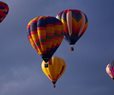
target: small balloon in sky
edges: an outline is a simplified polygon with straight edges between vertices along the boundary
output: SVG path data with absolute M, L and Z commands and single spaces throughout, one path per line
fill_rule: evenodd
M 106 72 L 109 76 L 111 78 L 114 80 L 114 61 L 113 61 L 107 65 L 106 68 Z
M 9 11 L 9 9 L 8 5 L 4 2 L 0 1 L 0 23 L 4 20 Z

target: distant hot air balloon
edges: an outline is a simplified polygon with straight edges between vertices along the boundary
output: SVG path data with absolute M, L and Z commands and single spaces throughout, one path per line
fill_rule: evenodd
M 8 13 L 9 9 L 8 5 L 5 3 L 1 1 L 0 2 L 0 24 L 2 22 Z
M 38 54 L 42 56 L 42 57 L 45 62 L 49 62 L 48 61 L 52 56 L 57 49 L 60 45 L 62 41 L 64 36 L 63 35 L 63 26 L 61 21 L 54 17 L 48 16 L 41 16 L 37 17 L 33 19 L 29 22 L 27 27 L 29 34 L 28 33 L 28 38 L 30 42 L 30 43 L 35 50 L 36 50 Z
M 66 9 L 68 10 L 64 10 L 59 13 L 56 17 L 57 18 L 62 21 L 62 22 L 64 26 L 64 34 L 65 38 L 68 42 L 70 45 L 74 45 L 84 33 L 86 30 L 88 26 L 88 22 L 87 17 L 82 11 L 78 10 L 74 9 L 76 10 L 72 9 Z M 73 49 L 75 48 L 71 47 L 71 51 L 75 50 Z
M 55 89 L 55 85 L 58 79 L 61 77 L 65 70 L 66 66 L 65 62 L 62 58 L 56 57 L 52 57 L 48 62 L 47 64 L 44 60 L 41 65 L 42 70 L 46 76 L 50 79 L 54 86 Z
M 114 61 L 111 62 L 111 63 L 106 66 L 106 71 L 109 76 L 114 80 Z

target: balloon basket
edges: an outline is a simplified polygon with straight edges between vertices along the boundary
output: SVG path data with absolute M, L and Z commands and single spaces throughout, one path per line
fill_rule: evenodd
M 70 51 L 73 52 L 74 51 L 74 47 L 70 47 Z
M 53 85 L 53 88 L 57 87 L 56 86 L 56 81 L 52 81 Z

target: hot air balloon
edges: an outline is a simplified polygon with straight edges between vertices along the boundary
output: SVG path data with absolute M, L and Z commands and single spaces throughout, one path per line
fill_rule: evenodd
M 59 13 L 58 14 L 56 17 L 57 18 L 62 21 L 62 22 L 64 26 L 64 34 L 65 38 L 71 46 L 71 51 L 75 50 L 74 49 L 73 46 L 79 39 L 84 33 L 86 30 L 88 26 L 88 22 L 87 17 L 82 11 L 74 9 L 66 9 L 68 10 L 64 10 Z
M 111 63 L 106 66 L 106 72 L 114 81 L 114 61 L 111 62 Z
M 9 9 L 8 5 L 5 3 L 1 1 L 0 2 L 0 24 L 2 22 L 8 13 Z
M 40 17 L 36 17 L 31 20 L 28 24 L 27 26 L 28 32 L 28 38 L 30 42 L 30 43 L 35 50 L 36 50 L 38 54 L 42 56 L 42 58 L 45 62 L 49 62 L 48 61 L 52 56 L 60 45 L 64 37 L 63 32 L 63 26 L 61 21 L 54 17 L 48 16 L 38 16 Z
M 46 76 L 50 79 L 53 84 L 53 85 L 55 89 L 55 85 L 58 79 L 61 77 L 65 70 L 66 66 L 65 62 L 62 58 L 54 56 L 48 61 L 48 62 L 47 64 L 44 60 L 41 65 L 42 70 Z

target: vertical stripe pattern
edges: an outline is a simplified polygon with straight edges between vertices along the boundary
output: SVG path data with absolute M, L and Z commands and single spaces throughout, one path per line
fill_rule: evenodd
M 88 26 L 88 22 L 87 17 L 84 13 L 79 10 L 67 9 L 69 10 L 65 10 L 59 13 L 56 17 L 57 18 L 62 21 L 62 22 L 64 26 L 64 34 L 65 38 L 69 43 L 70 45 L 74 45 L 84 33 L 86 30 Z

